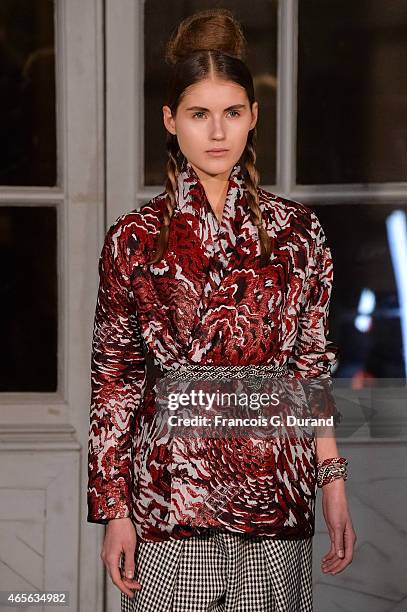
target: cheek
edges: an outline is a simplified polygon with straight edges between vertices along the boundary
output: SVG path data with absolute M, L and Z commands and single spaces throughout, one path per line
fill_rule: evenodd
M 244 149 L 245 145 L 247 141 L 248 134 L 250 127 L 250 121 L 244 121 L 242 120 L 231 126 L 230 131 L 230 136 L 235 144 L 236 148 L 240 148 Z
M 180 147 L 183 152 L 188 152 L 192 153 L 199 150 L 202 145 L 202 141 L 204 133 L 204 127 L 194 124 L 188 124 L 181 127 L 177 129 L 177 137 Z

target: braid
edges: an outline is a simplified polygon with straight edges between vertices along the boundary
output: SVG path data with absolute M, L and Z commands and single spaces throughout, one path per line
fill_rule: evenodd
M 170 224 L 176 204 L 177 180 L 177 176 L 179 172 L 178 161 L 178 156 L 180 152 L 176 136 L 167 132 L 166 145 L 168 157 L 166 167 L 167 178 L 166 179 L 165 188 L 167 195 L 165 202 L 165 206 L 163 210 L 163 221 L 161 225 L 160 232 L 157 243 L 157 248 L 153 257 L 148 263 L 148 265 L 159 262 L 162 258 L 168 245 Z
M 256 159 L 255 143 L 256 141 L 256 127 L 250 132 L 244 152 L 244 161 L 246 172 L 246 196 L 250 209 L 250 217 L 252 222 L 258 229 L 261 251 L 260 258 L 261 262 L 261 266 L 266 265 L 271 253 L 271 242 L 263 224 L 263 220 L 258 197 L 257 186 L 259 182 L 259 173 L 255 165 Z

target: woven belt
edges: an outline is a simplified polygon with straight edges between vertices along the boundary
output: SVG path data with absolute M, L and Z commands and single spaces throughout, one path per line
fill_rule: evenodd
M 267 378 L 281 377 L 288 374 L 288 369 L 286 365 L 281 366 L 261 365 L 237 365 L 233 366 L 229 365 L 215 365 L 209 364 L 205 365 L 197 364 L 187 364 L 176 370 L 170 370 L 165 373 L 164 377 L 171 380 L 179 380 L 183 381 L 194 380 L 234 378 L 247 378 L 253 376 Z

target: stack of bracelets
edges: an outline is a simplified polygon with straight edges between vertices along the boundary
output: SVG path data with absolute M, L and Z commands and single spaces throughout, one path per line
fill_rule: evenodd
M 317 483 L 318 487 L 322 487 L 326 484 L 336 479 L 340 478 L 347 479 L 348 475 L 347 467 L 348 461 L 343 457 L 335 457 L 326 459 L 317 463 Z

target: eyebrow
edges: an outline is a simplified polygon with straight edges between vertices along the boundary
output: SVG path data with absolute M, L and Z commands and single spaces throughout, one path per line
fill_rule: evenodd
M 246 105 L 244 104 L 235 104 L 224 109 L 225 111 L 233 109 L 241 108 L 245 108 Z M 203 107 L 195 106 L 193 106 L 186 109 L 188 111 L 194 110 L 203 111 L 209 111 L 211 110 Z

